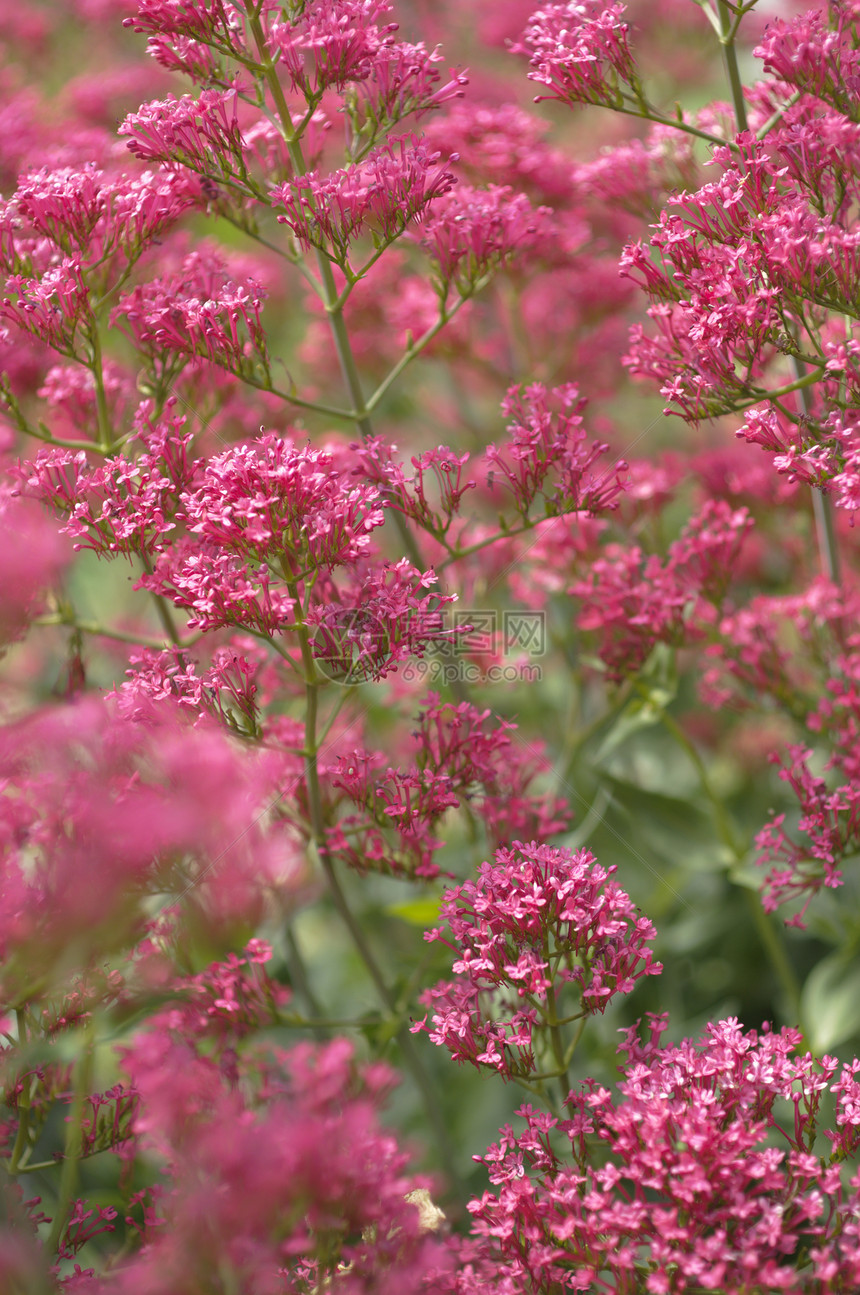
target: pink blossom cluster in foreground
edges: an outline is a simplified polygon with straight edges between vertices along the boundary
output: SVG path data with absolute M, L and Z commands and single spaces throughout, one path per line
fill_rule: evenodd
M 857 859 L 860 849 L 860 529 L 860 2 L 769 6 L 569 0 L 289 0 L 44 0 L 37 8 L 0 2 L 0 1157 L 0 1291 L 16 1295 L 412 1295 L 846 1294 L 860 1288 L 860 1014 L 856 1011 Z

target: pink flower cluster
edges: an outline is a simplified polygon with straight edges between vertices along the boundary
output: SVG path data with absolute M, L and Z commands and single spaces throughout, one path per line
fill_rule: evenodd
M 625 1076 L 615 1094 L 590 1080 L 569 1095 L 567 1117 L 560 1119 L 522 1107 L 525 1128 L 518 1134 L 509 1126 L 483 1159 L 495 1189 L 470 1205 L 477 1233 L 485 1239 L 475 1263 L 455 1288 L 464 1295 L 487 1289 L 548 1292 L 559 1289 L 647 1290 L 658 1295 L 706 1290 L 738 1291 L 755 1286 L 785 1292 L 851 1289 L 860 1279 L 860 1235 L 856 1217 L 860 1179 L 843 1180 L 841 1161 L 858 1143 L 856 1064 L 841 1067 L 834 1057 L 791 1056 L 801 1040 L 797 1030 L 744 1032 L 734 1018 L 711 1024 L 700 1041 L 661 1046 L 666 1017 L 651 1017 L 649 1041 L 641 1043 L 632 1029 L 623 1047 Z M 835 1128 L 822 1130 L 833 1148 L 829 1157 L 814 1153 L 821 1109 L 828 1091 L 837 1098 Z
M 623 478 L 627 465 L 623 460 L 617 462 L 602 476 L 598 477 L 593 470 L 594 464 L 610 447 L 599 442 L 587 443 L 580 412 L 584 404 L 575 385 L 568 385 L 549 392 L 539 383 L 524 390 L 510 389 L 503 405 L 503 414 L 513 420 L 509 426 L 509 441 L 502 447 L 490 445 L 486 453 L 491 479 L 498 478 L 512 493 L 518 511 L 525 517 L 537 497 L 542 496 L 547 517 L 572 512 L 597 512 L 614 507 L 623 489 Z
M 582 602 L 577 621 L 581 629 L 596 633 L 600 656 L 611 678 L 619 679 L 640 669 L 657 642 L 681 646 L 702 638 L 713 623 L 725 597 L 740 549 L 754 522 L 745 508 L 734 509 L 724 501 L 709 501 L 698 516 L 691 520 L 682 536 L 671 544 L 665 564 L 654 555 L 647 557 L 639 549 L 608 545 L 585 579 L 577 582 L 570 590 Z
M 302 248 L 318 247 L 345 269 L 355 240 L 369 236 L 377 250 L 398 238 L 410 224 L 421 219 L 430 204 L 450 191 L 456 180 L 439 153 L 431 150 L 413 135 L 390 139 L 360 163 L 325 176 L 313 172 L 294 178 L 273 190 L 271 196 L 276 206 L 283 208 L 277 219 L 289 227 Z
M 628 43 L 629 26 L 623 19 L 625 5 L 618 3 L 606 4 L 601 0 L 565 0 L 541 7 L 532 14 L 519 51 L 530 55 L 531 68 L 529 78 L 550 90 L 538 98 L 552 98 L 568 104 L 590 103 L 620 108 L 624 95 L 624 87 L 636 83 L 635 66 Z
M 451 941 L 437 928 L 424 938 L 447 942 L 458 956 L 452 967 L 456 978 L 427 991 L 422 1001 L 432 1010 L 432 1026 L 420 1021 L 412 1030 L 426 1030 L 434 1043 L 446 1047 L 455 1059 L 494 1069 L 506 1078 L 530 1076 L 539 1069 L 535 1053 L 546 1050 L 546 1034 L 557 1034 L 559 1026 L 604 1010 L 614 994 L 629 993 L 640 977 L 661 972 L 648 945 L 657 933 L 648 919 L 638 916 L 629 898 L 589 852 L 515 842 L 511 848 L 497 850 L 494 863 L 482 863 L 476 880 L 447 891 L 440 911 L 450 927 Z M 540 1058 L 564 1074 L 566 1062 L 558 1054 Z

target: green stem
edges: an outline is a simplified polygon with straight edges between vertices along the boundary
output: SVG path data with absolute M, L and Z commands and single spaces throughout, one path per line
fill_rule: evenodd
M 91 1019 L 86 1026 L 75 1069 L 75 1085 L 71 1111 L 66 1125 L 65 1148 L 57 1201 L 54 1208 L 54 1217 L 47 1245 L 48 1254 L 53 1254 L 57 1252 L 67 1221 L 68 1214 L 78 1183 L 78 1172 L 83 1140 L 82 1123 L 85 1100 L 91 1091 L 94 1047 L 93 1026 Z
M 797 90 L 786 102 L 786 103 L 776 110 L 759 129 L 756 133 L 756 139 L 759 141 L 763 140 L 772 129 L 777 125 L 783 117 L 786 111 L 796 104 L 801 98 L 803 91 Z
M 150 591 L 158 616 L 166 635 L 172 644 L 178 647 L 181 646 L 182 641 L 166 599 L 159 593 Z M 144 553 L 142 557 L 142 564 L 147 574 L 153 574 L 153 568 L 148 556 Z
M 694 126 L 678 117 L 667 117 L 649 104 L 642 105 L 631 100 L 631 107 L 613 105 L 612 110 L 624 115 L 628 115 L 673 128 L 678 131 L 692 136 L 719 147 L 727 147 L 737 152 L 737 145 L 733 142 Z
M 450 551 L 450 555 L 437 564 L 435 570 L 440 571 L 452 563 L 472 555 L 491 545 L 506 539 L 515 538 L 535 528 L 533 523 L 528 523 L 522 526 L 509 530 L 501 530 L 479 542 L 465 548 Z
M 720 41 L 722 46 L 735 114 L 738 133 L 748 131 L 748 121 L 735 43 L 738 23 L 733 24 L 730 10 L 725 0 L 717 0 L 718 12 L 721 30 Z
M 89 367 L 93 375 L 96 395 L 98 439 L 98 448 L 104 454 L 108 454 L 112 446 L 112 431 L 103 375 L 103 360 L 100 335 L 97 323 L 94 322 L 91 332 L 92 362 Z
M 756 927 L 757 933 L 776 973 L 790 1006 L 790 1010 L 804 1037 L 809 1037 L 801 1012 L 801 989 L 782 942 L 773 924 L 773 920 L 763 909 L 760 896 L 744 885 L 743 889 L 747 905 Z
M 821 489 L 812 486 L 812 499 L 820 564 L 825 575 L 835 585 L 841 585 L 841 576 L 838 543 L 835 530 L 831 500 Z M 810 418 L 812 414 L 812 403 L 808 389 L 811 384 L 810 378 L 814 381 L 820 377 L 820 373 L 805 374 L 803 362 L 795 356 L 793 363 L 799 382 L 803 379 L 803 387 L 799 386 L 804 412 Z
M 461 296 L 450 308 L 441 306 L 438 320 L 428 328 L 418 341 L 408 347 L 403 355 L 376 389 L 366 403 L 366 409 L 369 414 L 373 412 L 395 381 L 408 366 L 429 344 L 457 313 L 469 298 Z
M 31 1077 L 26 1075 L 23 1082 L 23 1088 L 17 1102 L 18 1126 L 8 1168 L 10 1175 L 19 1172 L 23 1160 L 30 1151 L 29 1136 L 29 1123 L 31 1092 Z M 27 1042 L 26 1015 L 22 1009 L 16 1009 L 16 1016 L 19 1046 Z
M 286 960 L 292 986 L 298 997 L 302 999 L 310 1011 L 312 1019 L 305 1019 L 302 1024 L 312 1029 L 318 1038 L 323 1037 L 322 1023 L 325 1017 L 325 1013 L 313 990 L 291 922 L 287 922 L 285 926 Z M 329 1027 L 339 1024 L 331 1021 Z
M 328 847 L 317 758 L 319 747 L 317 733 L 318 695 L 321 682 L 310 644 L 310 635 L 301 615 L 299 594 L 296 586 L 288 580 L 287 589 L 296 604 L 297 631 L 306 681 L 305 754 L 304 759 L 312 841 L 334 905 L 367 971 L 383 1005 L 393 1019 L 401 1017 L 396 1000 L 388 985 L 362 928 L 352 911 L 342 887 Z M 396 1036 L 405 1062 L 418 1086 L 432 1127 L 442 1162 L 452 1184 L 458 1184 L 455 1150 L 435 1090 L 426 1073 L 412 1035 L 407 1027 L 401 1024 L 397 1027 Z
M 60 626 L 69 628 L 82 633 L 158 650 L 163 650 L 168 644 L 163 640 L 109 628 L 96 622 L 85 621 L 51 614 L 34 618 L 30 624 L 42 626 Z M 181 641 L 175 645 L 183 649 L 190 648 L 202 637 L 200 633 L 185 641 Z
M 553 1054 L 557 1068 L 557 1077 L 559 1081 L 561 1105 L 563 1110 L 571 1089 L 571 1083 L 568 1071 L 568 1062 L 566 1058 L 563 1040 L 560 1028 L 555 991 L 551 978 L 547 976 L 548 982 L 546 993 L 547 1012 L 545 1018 L 549 1031 Z M 548 949 L 545 944 L 544 953 L 545 962 L 549 963 Z

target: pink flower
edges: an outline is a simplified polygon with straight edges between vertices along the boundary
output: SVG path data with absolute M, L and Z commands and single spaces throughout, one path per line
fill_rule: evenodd
M 111 316 L 113 322 L 125 318 L 132 339 L 148 361 L 155 375 L 171 376 L 190 359 L 203 359 L 262 385 L 269 382 L 269 362 L 266 338 L 260 317 L 266 290 L 252 277 L 238 283 L 231 276 L 227 264 L 216 253 L 192 251 L 176 273 L 139 285 L 120 299 Z
M 444 941 L 458 954 L 452 968 L 457 978 L 427 991 L 421 1000 L 432 1009 L 432 1029 L 420 1022 L 412 1030 L 426 1030 L 433 1041 L 448 1048 L 456 1059 L 491 1067 L 506 1077 L 528 1074 L 536 1069 L 534 1051 L 541 1033 L 556 1025 L 556 1011 L 570 1019 L 604 1010 L 615 993 L 629 993 L 641 976 L 661 972 L 647 945 L 657 934 L 649 920 L 638 916 L 628 896 L 610 879 L 614 869 L 604 870 L 587 850 L 577 852 L 515 841 L 510 849 L 498 849 L 494 863 L 481 864 L 478 880 L 447 891 L 440 912 L 450 928 L 451 942 L 437 929 L 424 938 Z M 550 1013 L 548 991 L 554 991 Z
M 0 488 L 0 522 L 4 537 L 0 545 L 0 643 L 7 643 L 23 632 L 31 618 L 43 609 L 45 593 L 59 578 L 72 557 L 68 544 L 58 535 L 48 516 L 34 503 L 14 497 L 7 488 Z
M 444 628 L 440 609 L 456 600 L 456 596 L 425 591 L 437 583 L 433 570 L 420 572 L 404 558 L 395 563 L 358 564 L 345 570 L 348 583 L 319 589 L 330 596 L 311 605 L 306 621 L 314 630 L 312 649 L 326 675 L 344 682 L 383 678 L 412 656 L 422 657 L 433 644 L 450 640 L 457 631 Z
M 722 604 L 741 545 L 753 524 L 746 508 L 734 509 L 724 501 L 709 500 L 697 516 L 690 521 L 682 536 L 671 545 L 665 564 L 655 555 L 646 558 L 638 548 L 609 545 L 591 567 L 589 576 L 571 586 L 571 592 L 583 602 L 578 621 L 581 629 L 596 631 L 599 641 L 599 652 L 611 678 L 618 680 L 640 668 L 657 642 L 681 644 L 700 639 L 714 618 L 714 610 Z
M 424 216 L 426 207 L 451 189 L 456 180 L 440 161 L 440 153 L 431 151 L 413 136 L 392 137 L 360 163 L 324 176 L 314 171 L 295 178 L 272 190 L 271 197 L 275 205 L 284 208 L 277 221 L 287 224 L 304 250 L 317 246 L 341 266 L 346 266 L 353 243 L 362 236 L 370 236 L 376 249 L 397 239 L 411 223 Z
M 636 85 L 635 67 L 627 39 L 628 24 L 623 21 L 625 6 L 619 3 L 604 4 L 604 0 L 570 0 L 547 5 L 533 13 L 524 35 L 522 44 L 515 47 L 516 51 L 530 55 L 531 68 L 529 78 L 547 87 L 550 93 L 539 96 L 567 103 L 591 103 L 617 107 L 623 102 L 624 87 Z
M 452 285 L 462 297 L 471 297 L 486 276 L 505 264 L 515 252 L 525 252 L 537 249 L 551 237 L 550 212 L 548 208 L 533 208 L 524 194 L 515 194 L 507 187 L 492 186 L 486 189 L 459 186 L 451 195 L 434 205 L 424 219 L 418 239 L 431 257 L 439 295 L 444 302 Z
M 179 99 L 171 95 L 161 101 L 151 101 L 126 118 L 120 126 L 118 133 L 128 137 L 128 148 L 137 157 L 146 162 L 162 162 L 186 167 L 204 176 L 244 182 L 247 178 L 244 156 L 245 145 L 238 119 L 236 90 L 204 89 L 198 98 L 185 94 Z
M 621 459 L 600 478 L 592 469 L 595 463 L 609 448 L 598 442 L 587 443 L 580 413 L 585 404 L 573 383 L 547 391 L 539 382 L 524 389 L 510 387 L 502 407 L 505 416 L 514 420 L 508 426 L 509 438 L 505 446 L 490 445 L 485 453 L 491 469 L 488 475 L 490 482 L 499 479 L 513 494 L 517 509 L 525 518 L 537 497 L 541 495 L 548 517 L 570 512 L 595 512 L 616 507 L 617 496 L 623 491 L 622 477 L 628 465 Z
M 327 88 L 343 89 L 348 82 L 363 82 L 370 75 L 376 59 L 391 43 L 396 24 L 378 26 L 378 21 L 392 10 L 386 0 L 312 0 L 300 8 L 297 19 L 271 22 L 268 45 L 278 64 L 286 73 L 294 90 L 302 93 L 310 105 L 316 104 Z
M 857 96 L 860 91 L 860 54 L 856 32 L 858 5 L 849 0 L 847 3 L 829 3 L 826 8 L 813 9 L 789 19 L 775 18 L 769 22 L 762 41 L 754 51 L 755 56 L 763 61 L 766 70 L 775 78 L 829 103 L 851 120 L 858 121 Z
M 837 1282 L 851 1288 L 860 1277 L 860 1238 L 856 1224 L 857 1180 L 843 1181 L 837 1166 L 809 1153 L 821 1104 L 838 1064 L 835 1059 L 791 1055 L 801 1039 L 796 1030 L 744 1032 L 733 1018 L 710 1025 L 701 1040 L 660 1047 L 668 1018 L 650 1016 L 650 1040 L 642 1045 L 634 1029 L 626 1033 L 624 1074 L 616 1095 L 587 1079 L 567 1100 L 568 1118 L 556 1119 L 523 1106 L 517 1113 L 526 1126 L 519 1132 L 507 1125 L 483 1158 L 494 1188 L 469 1205 L 485 1271 L 514 1290 L 589 1289 L 598 1281 L 626 1291 L 645 1274 L 647 1291 L 739 1290 L 761 1282 L 774 1291 L 822 1290 Z M 856 1061 L 831 1088 L 847 1098 L 838 1118 L 837 1143 L 855 1144 L 849 1112 Z M 779 1106 L 793 1106 L 795 1118 L 784 1121 Z M 590 1155 L 593 1143 L 601 1145 L 599 1160 Z M 805 1263 L 796 1264 L 802 1244 Z M 462 1292 L 480 1289 L 463 1283 Z

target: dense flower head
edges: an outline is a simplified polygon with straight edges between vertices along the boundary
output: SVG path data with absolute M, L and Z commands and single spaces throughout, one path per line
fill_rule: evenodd
M 380 22 L 392 9 L 387 0 L 310 0 L 300 7 L 298 20 L 274 21 L 269 27 L 268 47 L 287 76 L 294 90 L 303 94 L 309 104 L 315 104 L 327 88 L 342 90 L 348 82 L 364 82 L 371 73 L 377 58 L 392 42 L 397 24 Z
M 262 285 L 250 276 L 239 282 L 232 277 L 229 265 L 212 250 L 190 252 L 177 271 L 139 285 L 121 298 L 112 315 L 112 321 L 123 320 L 137 347 L 149 361 L 154 376 L 171 374 L 191 359 L 203 360 L 259 382 L 267 380 L 269 371 L 267 341 L 261 321 L 261 311 L 266 292 Z
M 127 137 L 128 149 L 144 162 L 159 162 L 185 167 L 211 179 L 247 180 L 244 158 L 245 143 L 239 123 L 236 90 L 205 89 L 199 96 L 185 95 L 178 99 L 170 94 L 162 101 L 151 101 L 127 117 L 119 128 L 119 134 Z
M 628 43 L 628 25 L 623 19 L 625 6 L 619 3 L 605 4 L 603 0 L 563 0 L 544 6 L 534 12 L 526 29 L 519 51 L 530 55 L 531 67 L 529 77 L 549 90 L 539 98 L 552 98 L 567 103 L 593 103 L 619 107 L 623 100 L 623 87 L 635 82 L 635 67 Z
M 548 839 L 567 826 L 572 815 L 565 800 L 549 791 L 540 791 L 541 778 L 550 768 L 542 744 L 516 740 L 517 724 L 497 718 L 468 702 L 445 703 L 432 691 L 424 700 L 413 737 L 418 747 L 416 762 L 420 768 L 448 777 L 452 789 L 469 802 L 471 812 L 483 822 L 493 846 L 512 839 Z
M 607 545 L 585 579 L 577 581 L 570 590 L 582 602 L 578 620 L 581 629 L 595 631 L 600 642 L 599 652 L 611 678 L 618 679 L 640 668 L 657 642 L 680 645 L 700 638 L 726 596 L 734 564 L 753 522 L 747 508 L 736 509 L 724 500 L 709 500 L 699 513 L 691 519 L 681 537 L 673 542 L 664 563 L 657 555 L 647 556 L 635 546 Z
M 417 237 L 431 258 L 439 296 L 445 300 L 452 285 L 463 297 L 469 297 L 489 274 L 507 263 L 514 254 L 533 250 L 537 252 L 548 243 L 554 246 L 550 209 L 543 207 L 535 209 L 524 195 L 513 193 L 508 186 L 491 186 L 482 190 L 460 184 L 455 191 L 433 206 L 423 220 Z
M 466 73 L 451 71 L 449 80 L 445 81 L 437 66 L 443 60 L 439 49 L 428 50 L 422 42 L 414 44 L 396 41 L 382 45 L 373 58 L 370 74 L 353 87 L 353 93 L 345 104 L 356 137 L 351 151 L 365 152 L 383 130 L 389 129 L 409 115 L 419 120 L 428 113 L 463 97 L 468 80 Z
M 80 260 L 75 257 L 66 257 L 39 276 L 15 273 L 6 279 L 4 294 L 0 300 L 0 317 L 66 357 L 82 361 L 87 353 L 86 344 L 91 335 L 92 319 L 90 292 L 84 277 Z
M 526 1127 L 518 1134 L 509 1125 L 483 1158 L 495 1188 L 469 1205 L 489 1259 L 513 1290 L 587 1289 L 609 1278 L 618 1290 L 644 1289 L 657 1293 L 747 1289 L 750 1285 L 785 1292 L 850 1289 L 860 1277 L 860 1238 L 856 1224 L 857 1180 L 844 1182 L 837 1162 L 812 1154 L 820 1105 L 827 1090 L 846 1094 L 853 1088 L 856 1062 L 832 1082 L 839 1066 L 834 1057 L 791 1056 L 801 1040 L 796 1029 L 743 1031 L 734 1018 L 710 1024 L 701 1040 L 660 1046 L 668 1018 L 651 1016 L 649 1041 L 642 1044 L 633 1029 L 627 1033 L 623 1078 L 616 1095 L 590 1080 L 569 1094 L 567 1119 L 540 1114 L 527 1105 L 518 1112 Z M 856 1129 L 844 1120 L 851 1100 L 837 1113 L 837 1130 L 830 1137 L 843 1146 L 856 1142 Z M 559 1133 L 570 1145 L 559 1151 Z
M 35 460 L 19 469 L 28 494 L 52 506 L 64 519 L 63 532 L 71 536 L 77 549 L 87 548 L 102 556 L 151 554 L 162 546 L 164 537 L 176 529 L 176 518 L 180 503 L 177 492 L 190 486 L 198 465 L 188 461 L 186 452 L 192 439 L 192 433 L 182 434 L 182 419 L 162 424 L 163 444 L 133 459 L 118 455 L 94 467 L 88 463 L 85 451 L 44 448 Z
M 44 239 L 68 257 L 80 258 L 87 267 L 97 267 L 114 252 L 119 251 L 127 262 L 133 262 L 188 209 L 200 203 L 195 183 L 175 174 L 146 170 L 136 174 L 112 173 L 92 165 L 45 168 L 25 172 L 2 212 L 3 261 L 8 272 L 24 270 L 33 239 Z
M 410 657 L 422 657 L 435 645 L 448 643 L 461 631 L 444 627 L 442 609 L 456 600 L 456 595 L 445 595 L 432 589 L 438 581 L 433 570 L 418 571 L 405 557 L 396 562 L 357 563 L 344 571 L 345 579 L 331 586 L 329 600 L 315 602 L 309 609 L 306 622 L 313 630 L 311 647 L 324 675 L 343 683 L 384 678 Z
M 234 553 L 222 551 L 216 544 L 204 544 L 192 537 L 184 537 L 169 548 L 160 550 L 151 571 L 141 577 L 137 586 L 166 597 L 177 606 L 189 610 L 188 628 L 204 630 L 238 626 L 270 638 L 292 625 L 296 599 L 284 588 L 282 576 L 272 572 L 267 564 L 244 560 Z
M 762 60 L 767 71 L 780 81 L 834 105 L 839 111 L 854 121 L 858 121 L 857 95 L 860 90 L 860 53 L 857 36 L 858 5 L 851 0 L 828 0 L 827 4 L 790 18 L 775 18 L 768 24 L 761 42 L 754 52 L 756 57 Z
M 183 508 L 190 530 L 204 542 L 271 565 L 290 579 L 302 578 L 308 572 L 352 562 L 368 551 L 370 532 L 383 524 L 384 515 L 376 487 L 355 483 L 330 452 L 297 445 L 290 440 L 271 433 L 255 442 L 230 448 L 207 463 L 198 488 L 183 495 Z
M 411 223 L 423 217 L 427 207 L 450 190 L 456 181 L 439 153 L 431 150 L 412 135 L 389 139 L 362 162 L 327 175 L 313 172 L 297 177 L 272 190 L 271 197 L 276 206 L 284 209 L 278 213 L 278 221 L 287 224 L 304 250 L 315 246 L 345 266 L 354 242 L 362 236 L 370 236 L 377 248 L 395 240 Z
M 384 1065 L 358 1065 L 349 1041 L 339 1038 L 324 1045 L 298 1044 L 289 1049 L 255 1049 L 246 1059 L 227 1043 L 242 1040 L 241 1012 L 226 1010 L 239 999 L 228 997 L 209 1019 L 227 1032 L 212 1054 L 212 1029 L 186 1031 L 214 988 L 244 985 L 249 973 L 220 966 L 206 969 L 187 1008 L 162 1013 L 124 1049 L 124 1067 L 140 1097 L 133 1128 L 139 1143 L 161 1155 L 169 1187 L 159 1205 L 164 1226 L 150 1230 L 146 1243 L 122 1269 L 119 1289 L 126 1295 L 140 1295 L 157 1289 L 175 1295 L 193 1295 L 217 1272 L 266 1295 L 285 1290 L 299 1294 L 315 1288 L 331 1271 L 345 1272 L 337 1286 L 352 1295 L 392 1292 L 446 1263 L 417 1207 L 426 1194 L 426 1181 L 406 1175 L 406 1158 L 391 1133 L 381 1127 L 377 1112 L 395 1077 Z M 267 950 L 251 955 L 255 964 L 264 960 Z M 258 985 L 265 990 L 266 979 L 256 967 Z M 199 1208 L 203 1189 L 209 1201 L 206 1210 Z
M 490 480 L 499 480 L 513 495 L 518 511 L 525 517 L 538 495 L 542 498 L 548 517 L 568 512 L 595 512 L 616 506 L 616 499 L 623 489 L 622 479 L 627 465 L 622 459 L 598 477 L 593 465 L 609 448 L 606 444 L 587 441 L 580 410 L 586 405 L 574 383 L 548 390 L 541 384 L 533 384 L 525 389 L 510 388 L 502 407 L 504 415 L 512 420 L 508 428 L 509 438 L 503 446 L 490 445 L 486 452 Z
M 433 1041 L 448 1048 L 456 1060 L 489 1066 L 508 1078 L 535 1072 L 535 1040 L 542 1027 L 555 1028 L 558 1000 L 564 1000 L 566 1018 L 571 1019 L 571 996 L 579 1006 L 572 1019 L 604 1010 L 615 993 L 629 993 L 640 977 L 661 972 L 648 945 L 656 933 L 649 920 L 638 915 L 627 894 L 612 879 L 613 869 L 602 869 L 590 852 L 517 842 L 496 851 L 494 863 L 482 863 L 476 882 L 467 882 L 445 893 L 440 912 L 450 928 L 450 941 L 440 928 L 430 931 L 425 938 L 449 944 L 457 956 L 452 968 L 456 978 L 425 992 L 423 1002 L 432 1009 L 432 1028 L 421 1022 L 412 1029 L 426 1029 Z
M 201 722 L 206 715 L 219 719 L 230 729 L 246 737 L 259 735 L 259 663 L 247 657 L 237 645 L 215 648 L 210 665 L 202 667 L 185 650 L 174 647 L 160 651 L 146 648 L 130 655 L 126 679 L 117 690 L 117 704 L 121 714 L 141 718 L 151 713 L 152 705 L 167 699 L 186 709 Z
M 123 26 L 131 27 L 134 31 L 154 35 L 165 34 L 170 36 L 179 35 L 199 41 L 219 44 L 239 26 L 240 7 L 229 0 L 171 0 L 137 0 L 137 15 L 123 19 Z

